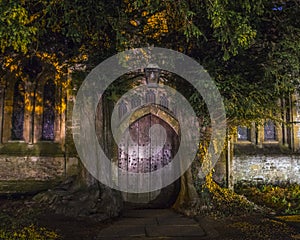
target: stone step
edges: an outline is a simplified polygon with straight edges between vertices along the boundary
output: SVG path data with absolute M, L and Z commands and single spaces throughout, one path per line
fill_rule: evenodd
M 156 218 L 152 218 L 148 217 L 150 218 L 122 218 L 114 223 L 114 225 L 144 225 L 149 224 L 154 225 L 158 223 Z
M 194 220 L 193 219 L 181 216 L 169 217 L 161 216 L 163 217 L 158 216 L 157 219 L 159 225 L 168 225 L 185 226 L 189 226 L 193 225 L 198 226 L 199 224 Z
M 183 239 L 207 239 L 208 236 L 206 232 L 195 219 L 189 218 L 175 212 L 170 209 L 144 209 L 140 210 L 129 210 L 125 211 L 122 217 L 111 225 L 100 232 L 96 239 L 158 239 L 174 239 L 178 240 Z
M 146 237 L 145 232 L 145 225 L 141 224 L 142 225 L 112 225 L 107 228 L 103 229 L 96 239 L 109 239 L 124 238 L 131 237 L 129 238 L 140 237 Z
M 160 216 L 169 217 L 176 217 L 179 215 L 173 211 L 169 209 L 142 209 L 140 210 L 129 210 L 125 211 L 122 215 L 122 217 L 129 218 L 151 218 Z
M 146 236 L 149 237 L 179 237 L 192 238 L 190 237 L 196 238 L 203 237 L 206 235 L 204 231 L 200 226 L 194 225 L 147 225 L 146 228 Z

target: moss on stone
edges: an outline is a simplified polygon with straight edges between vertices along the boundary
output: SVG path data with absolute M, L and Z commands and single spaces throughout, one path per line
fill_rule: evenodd
M 13 180 L 9 181 L 0 181 L 0 197 L 7 197 L 17 195 L 33 195 L 39 192 L 44 191 L 45 191 L 52 188 L 60 182 L 60 181 L 59 177 L 57 179 L 49 181 L 26 180 L 22 181 Z
M 300 222 L 300 215 L 290 215 L 288 216 L 278 216 L 277 218 L 284 221 L 289 222 Z
M 11 142 L 4 144 L 0 149 L 0 153 L 1 155 L 20 156 L 50 156 L 54 157 L 63 156 L 63 152 L 59 143 L 47 142 L 41 142 L 34 144 L 31 145 L 23 142 Z
M 250 155 L 279 155 L 283 154 L 287 155 L 291 154 L 295 155 L 295 153 L 289 148 L 280 144 L 273 143 L 271 144 L 263 144 L 263 147 L 261 148 L 255 145 L 251 144 L 235 144 L 234 149 L 234 154 L 235 156 Z

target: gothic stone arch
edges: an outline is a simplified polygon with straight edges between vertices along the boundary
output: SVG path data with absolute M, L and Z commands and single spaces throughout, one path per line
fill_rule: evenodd
M 24 101 L 25 105 L 24 110 L 23 137 L 22 141 L 26 143 L 36 143 L 42 140 L 43 111 L 44 109 L 44 88 L 48 81 L 54 81 L 56 86 L 54 98 L 55 102 L 54 142 L 61 142 L 64 137 L 64 114 L 63 101 L 65 89 L 63 89 L 62 82 L 57 83 L 55 80 L 55 72 L 46 64 L 43 71 L 33 81 L 23 80 L 19 78 L 7 76 L 5 79 L 5 87 L 2 94 L 4 95 L 3 104 L 4 109 L 2 119 L 3 117 L 2 136 L 1 142 L 5 143 L 11 140 L 14 140 L 11 131 L 12 127 L 12 123 L 14 100 L 14 92 L 17 81 L 22 81 L 24 85 Z
M 135 143 L 131 145 L 126 145 L 126 139 L 123 138 L 120 143 L 121 145 L 118 149 L 118 167 L 129 172 L 145 172 L 154 171 L 165 166 L 171 161 L 173 156 L 177 153 L 180 141 L 180 130 L 178 122 L 174 116 L 161 106 L 153 104 L 151 104 L 138 108 L 132 115 L 127 117 L 121 126 L 121 128 L 124 136 L 129 133 Z M 180 189 L 180 180 L 178 180 L 168 186 L 154 192 L 140 194 L 124 193 L 123 195 L 125 202 L 136 202 L 137 206 L 141 207 L 141 202 L 145 203 L 143 207 L 170 207 L 175 201 Z M 156 146 L 155 142 L 151 142 L 149 135 L 149 128 L 155 124 L 159 124 L 166 130 L 167 136 L 164 146 Z M 124 123 L 127 119 L 129 123 L 129 129 L 125 129 Z M 159 152 L 154 150 L 158 148 L 162 148 Z M 156 179 L 159 181 L 162 179 Z

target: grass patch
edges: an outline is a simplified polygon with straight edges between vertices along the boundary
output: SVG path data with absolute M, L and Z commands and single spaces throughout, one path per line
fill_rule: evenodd
M 236 188 L 236 192 L 244 195 L 250 200 L 259 205 L 262 205 L 272 209 L 279 214 L 300 214 L 300 185 L 294 184 L 285 186 L 263 185 L 259 186 L 239 187 Z
M 256 213 L 261 213 L 265 211 L 265 209 L 261 208 L 254 203 L 250 201 L 244 196 L 236 193 L 228 188 L 224 188 L 220 186 L 214 181 L 212 177 L 212 172 L 205 177 L 205 182 L 195 182 L 195 186 L 198 193 L 200 197 L 201 201 L 199 209 L 193 209 L 199 214 L 205 214 L 222 217 L 233 216 L 239 216 L 250 215 Z
M 0 239 L 7 240 L 38 240 L 36 239 L 43 240 L 55 240 L 61 238 L 58 234 L 53 231 L 47 230 L 48 229 L 42 227 L 38 227 L 32 224 L 32 225 L 27 226 L 20 229 L 10 230 L 4 230 L 0 229 Z

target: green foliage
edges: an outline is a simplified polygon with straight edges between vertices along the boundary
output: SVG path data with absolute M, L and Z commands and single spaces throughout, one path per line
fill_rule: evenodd
M 238 1 L 222 1 L 215 0 L 206 2 L 208 17 L 211 21 L 211 25 L 213 29 L 213 34 L 222 45 L 222 49 L 224 50 L 224 59 L 227 60 L 230 58 L 230 54 L 234 56 L 238 54 L 239 49 L 245 49 L 251 46 L 254 42 L 257 33 L 256 29 L 252 25 L 252 17 L 256 16 L 261 16 L 264 10 L 264 0 L 258 1 L 246 0 Z
M 35 37 L 38 30 L 37 27 L 32 25 L 32 21 L 33 17 L 31 16 L 26 8 L 25 1 L 0 0 L 0 39 L 1 51 L 4 52 L 7 48 L 11 48 L 16 51 L 19 51 L 25 53 L 28 51 L 28 45 L 33 42 Z
M 33 225 L 29 225 L 31 226 L 24 227 L 21 229 L 13 231 L 5 231 L 0 229 L 0 239 L 7 240 L 53 240 L 58 239 L 60 238 L 58 234 L 54 232 L 41 227 L 37 227 Z
M 252 186 L 254 187 L 241 187 L 237 189 L 238 192 L 245 195 L 249 199 L 254 202 L 258 204 L 266 206 L 273 209 L 278 213 L 291 214 L 300 214 L 300 205 L 299 201 L 300 197 L 300 186 L 296 184 L 292 184 L 284 187 L 269 185 L 263 185 L 258 187 Z
M 233 126 L 246 121 L 257 121 L 271 116 L 276 111 L 281 111 L 276 104 L 277 98 L 288 97 L 299 85 L 300 32 L 299 11 L 299 4 L 298 0 L 279 1 L 257 0 L 221 1 L 217 0 L 203 1 L 195 0 L 189 1 L 125 0 L 119 1 L 113 0 L 89 1 L 25 0 L 1 0 L 0 5 L 0 34 L 1 50 L 0 61 L 3 66 L 1 77 L 13 70 L 23 71 L 21 62 L 38 55 L 45 56 L 42 60 L 53 65 L 56 71 L 64 69 L 78 63 L 84 63 L 88 71 L 103 60 L 119 51 L 136 47 L 142 47 L 151 45 L 169 48 L 182 52 L 194 58 L 206 68 L 215 81 L 224 99 L 229 124 Z M 198 114 L 206 113 L 205 104 L 199 96 L 189 93 L 188 95 Z M 115 93 L 122 91 L 123 84 L 119 84 L 119 89 L 114 89 Z M 282 11 L 273 10 L 273 6 L 282 6 Z
M 243 196 L 238 194 L 227 188 L 223 188 L 218 185 L 212 178 L 212 173 L 205 178 L 205 183 L 197 184 L 197 180 L 195 181 L 195 185 L 198 192 L 201 197 L 201 199 L 206 201 L 204 204 L 208 205 L 207 212 L 203 212 L 201 213 L 206 213 L 215 215 L 228 216 L 235 215 L 237 216 L 250 214 L 258 210 L 257 206 L 251 202 Z M 201 208 L 200 211 L 201 212 Z
M 275 43 L 274 50 L 270 54 L 268 58 L 266 69 L 266 79 L 276 79 L 275 88 L 276 93 L 284 93 L 287 95 L 296 88 L 298 89 L 299 82 L 300 64 L 300 31 L 295 33 L 294 37 L 288 36 L 290 37 L 285 38 L 276 44 Z

